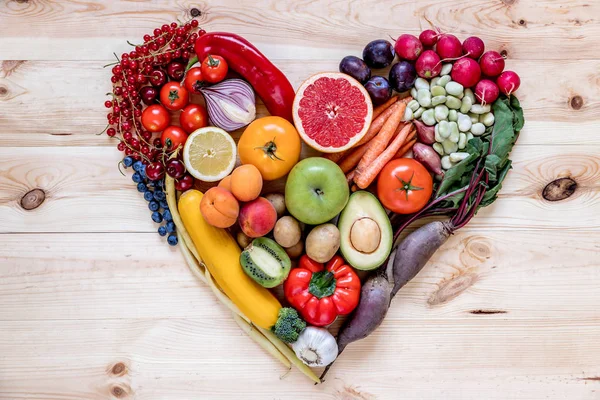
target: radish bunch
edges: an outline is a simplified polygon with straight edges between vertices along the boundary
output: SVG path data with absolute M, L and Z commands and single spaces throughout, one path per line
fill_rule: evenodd
M 484 105 L 494 103 L 501 93 L 509 96 L 519 88 L 520 84 L 519 76 L 514 71 L 504 71 L 505 61 L 501 54 L 496 51 L 485 51 L 485 43 L 479 38 L 474 36 L 466 39 L 461 43 L 457 37 L 451 34 L 437 32 L 430 29 L 422 32 L 418 37 L 408 34 L 403 34 L 396 40 L 394 49 L 396 54 L 403 60 L 414 62 L 418 76 L 425 79 L 431 79 L 440 75 L 445 64 L 452 64 L 451 79 L 466 88 L 472 88 L 477 102 Z

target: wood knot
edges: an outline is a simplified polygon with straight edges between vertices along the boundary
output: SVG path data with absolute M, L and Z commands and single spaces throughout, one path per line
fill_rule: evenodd
M 28 3 L 29 0 L 16 0 L 17 3 L 22 3 L 20 4 Z
M 487 315 L 500 314 L 504 314 L 508 313 L 508 312 L 504 310 L 486 309 L 476 309 L 478 310 L 473 310 L 469 311 L 470 314 L 477 315 Z
M 114 397 L 118 398 L 122 398 L 127 396 L 127 393 L 125 389 L 119 386 L 114 386 L 111 388 L 111 392 Z
M 481 260 L 485 259 L 489 259 L 491 256 L 491 251 L 490 247 L 487 243 L 480 241 L 471 241 L 467 246 L 467 251 L 473 256 Z
M 542 192 L 543 198 L 549 201 L 558 201 L 566 199 L 572 195 L 577 188 L 577 182 L 569 177 L 563 177 L 555 180 L 546 185 Z
M 125 375 L 127 372 L 127 368 L 125 364 L 121 362 L 119 362 L 115 364 L 110 368 L 110 373 L 115 376 L 119 377 Z
M 571 98 L 569 102 L 571 108 L 575 110 L 580 110 L 583 106 L 584 102 L 582 97 L 578 95 L 576 95 Z
M 201 10 L 199 10 L 199 9 L 195 7 L 190 10 L 190 15 L 195 18 L 201 16 L 202 14 Z
M 506 59 L 508 57 L 508 53 L 506 49 L 504 49 L 500 51 L 501 56 Z
M 525 20 L 524 19 L 520 19 L 518 22 L 519 25 L 522 26 L 526 26 L 527 24 Z
M 510 6 L 516 3 L 516 0 L 502 0 L 502 1 L 505 5 Z
M 4 86 L 0 86 L 0 96 L 4 96 L 8 93 L 8 89 Z
M 21 207 L 26 210 L 32 210 L 38 207 L 42 204 L 45 199 L 45 193 L 42 189 L 36 188 L 26 193 L 21 199 Z
M 475 283 L 477 282 L 478 276 L 472 273 L 467 273 L 465 274 L 459 275 L 442 284 L 439 288 L 428 300 L 428 304 L 433 306 L 445 303 L 453 299 Z

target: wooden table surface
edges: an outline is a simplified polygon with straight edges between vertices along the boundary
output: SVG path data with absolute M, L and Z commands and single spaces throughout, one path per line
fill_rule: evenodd
M 88 0 L 3 0 L 0 11 L 0 399 L 358 399 L 600 399 L 600 66 L 600 2 L 592 0 L 341 1 L 337 0 L 110 1 Z M 234 31 L 256 43 L 290 78 L 296 88 L 311 73 L 335 69 L 343 55 L 360 53 L 368 40 L 418 32 L 432 23 L 463 38 L 476 34 L 507 56 L 507 68 L 519 72 L 523 83 L 519 92 L 527 122 L 513 154 L 514 164 L 496 204 L 484 210 L 440 250 L 417 278 L 399 293 L 383 325 L 372 336 L 347 348 L 323 385 L 313 386 L 298 370 L 287 371 L 246 336 L 208 289 L 191 276 L 179 251 L 160 238 L 143 199 L 129 178 L 122 177 L 116 168 L 120 156 L 112 139 L 94 135 L 105 127 L 104 95 L 110 88 L 110 70 L 101 67 L 129 48 L 125 40 L 137 40 L 163 23 L 188 18 L 192 6 L 202 10 L 201 23 L 206 29 Z M 577 185 L 573 195 L 559 202 L 546 201 L 541 194 L 546 184 L 560 177 L 571 177 Z

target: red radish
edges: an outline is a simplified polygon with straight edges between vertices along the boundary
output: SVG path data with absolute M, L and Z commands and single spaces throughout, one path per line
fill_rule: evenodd
M 451 75 L 452 80 L 459 83 L 466 88 L 474 87 L 480 79 L 481 75 L 481 70 L 479 64 L 474 60 L 470 58 L 462 58 L 454 63 L 452 70 Z
M 487 79 L 483 79 L 477 83 L 474 93 L 478 101 L 482 104 L 490 104 L 494 102 L 499 96 L 499 89 L 497 85 L 492 81 Z
M 425 46 L 429 47 L 433 47 L 437 42 L 438 41 L 439 35 L 436 31 L 429 29 L 422 32 L 419 37 L 420 42 Z
M 482 71 L 486 76 L 493 77 L 500 75 L 504 69 L 505 63 L 504 59 L 501 54 L 495 51 L 488 51 L 481 56 L 479 63 Z
M 482 39 L 478 37 L 473 36 L 465 39 L 462 45 L 462 48 L 465 55 L 476 60 L 480 58 L 483 53 L 485 49 L 485 45 Z
M 420 56 L 423 51 L 423 46 L 419 39 L 413 35 L 407 34 L 403 34 L 395 41 L 395 51 L 401 59 L 410 60 L 416 60 Z
M 498 86 L 500 91 L 506 95 L 509 96 L 517 90 L 520 86 L 520 78 L 515 72 L 511 71 L 505 71 L 498 77 L 496 82 Z
M 462 46 L 460 40 L 456 36 L 449 34 L 443 34 L 439 39 L 437 43 L 436 50 L 437 54 L 443 59 L 454 59 L 459 58 L 462 54 Z
M 416 66 L 417 73 L 420 77 L 430 79 L 439 75 L 442 67 L 440 57 L 432 50 L 425 50 L 421 55 L 416 62 L 415 68 Z

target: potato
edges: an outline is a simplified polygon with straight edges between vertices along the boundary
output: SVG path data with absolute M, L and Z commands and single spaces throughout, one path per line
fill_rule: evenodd
M 265 197 L 274 206 L 277 213 L 277 217 L 279 218 L 283 217 L 286 211 L 285 200 L 284 195 L 279 193 L 270 193 L 272 194 L 267 194 Z
M 244 232 L 240 231 L 237 234 L 236 238 L 238 243 L 242 249 L 246 248 L 252 241 L 253 239 L 246 235 Z
M 330 260 L 337 252 L 340 246 L 340 233 L 338 229 L 335 225 L 329 223 L 315 227 L 309 234 L 306 239 L 306 252 L 309 257 L 315 261 L 324 263 Z
M 301 256 L 303 252 L 304 248 L 304 243 L 301 239 L 297 244 L 291 247 L 285 249 L 286 252 L 291 259 L 295 259 Z
M 275 225 L 273 234 L 276 241 L 280 245 L 285 248 L 292 247 L 300 241 L 301 237 L 301 230 L 300 225 L 297 220 L 290 216 L 284 216 L 277 221 Z

